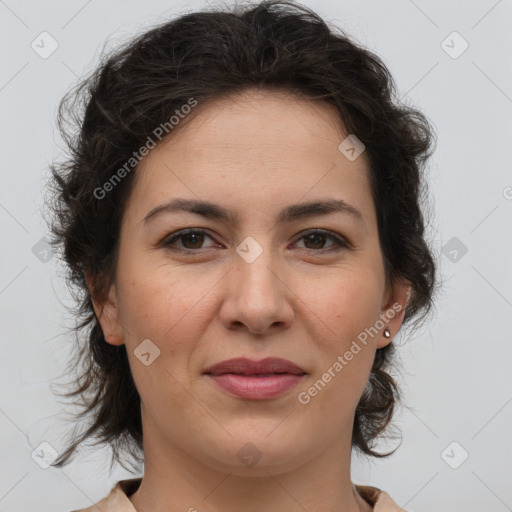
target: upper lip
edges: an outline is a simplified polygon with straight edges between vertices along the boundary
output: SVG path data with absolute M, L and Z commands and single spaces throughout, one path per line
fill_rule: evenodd
M 269 357 L 258 361 L 245 358 L 236 358 L 220 362 L 208 368 L 204 373 L 212 375 L 219 375 L 231 373 L 236 374 L 250 375 L 259 374 L 292 374 L 299 375 L 307 373 L 304 370 L 292 362 L 281 358 Z

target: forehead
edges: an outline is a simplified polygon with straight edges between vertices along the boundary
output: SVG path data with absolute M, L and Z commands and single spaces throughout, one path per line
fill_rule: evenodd
M 365 209 L 363 203 L 369 199 L 368 169 L 364 153 L 354 161 L 348 160 L 337 147 L 348 136 L 335 107 L 324 102 L 311 101 L 283 91 L 250 90 L 239 94 L 210 101 L 197 106 L 189 118 L 185 117 L 182 126 L 156 146 L 142 161 L 137 170 L 133 194 L 135 200 L 147 209 L 166 199 L 181 197 L 210 200 L 227 197 L 233 202 L 235 193 L 242 197 L 240 207 L 247 210 L 250 205 L 247 201 L 252 197 L 259 205 L 266 198 L 268 204 L 297 202 L 300 198 L 309 200 L 338 194 L 343 199 L 358 203 L 360 209 Z
M 253 154 L 271 151 L 278 152 L 278 148 L 282 147 L 289 158 L 293 156 L 289 151 L 290 146 L 296 153 L 307 152 L 312 156 L 312 148 L 321 152 L 344 139 L 347 135 L 339 115 L 334 106 L 322 101 L 314 101 L 287 91 L 256 89 L 249 89 L 242 92 L 211 100 L 197 106 L 182 122 L 183 126 L 169 136 L 159 145 L 159 149 L 166 147 L 168 151 L 204 148 L 211 152 L 228 148 L 232 151 L 239 150 Z

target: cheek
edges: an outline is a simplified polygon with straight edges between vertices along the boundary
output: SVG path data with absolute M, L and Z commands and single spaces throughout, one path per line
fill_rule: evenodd
M 127 266 L 119 273 L 120 311 L 125 332 L 125 341 L 133 377 L 144 404 L 156 414 L 160 403 L 172 403 L 178 408 L 185 407 L 190 397 L 184 392 L 182 387 L 189 388 L 191 384 L 188 363 L 197 343 L 201 336 L 202 322 L 207 321 L 200 301 L 210 287 L 204 280 L 196 286 L 191 279 L 178 278 L 161 269 L 150 268 L 140 264 L 136 271 L 129 275 Z M 158 348 L 157 355 L 149 365 L 143 364 L 137 355 L 137 350 L 142 341 L 148 339 Z M 150 352 L 155 349 L 150 345 Z
M 172 337 L 173 333 L 183 331 L 184 324 L 190 327 L 192 318 L 197 323 L 197 313 L 201 308 L 201 300 L 213 286 L 214 281 L 204 274 L 195 276 L 190 270 L 175 269 L 171 272 L 164 268 L 145 267 L 139 264 L 136 269 L 131 270 L 127 267 L 119 275 L 121 301 L 121 310 L 124 324 L 131 335 L 149 337 L 153 336 L 162 343 Z
M 328 279 L 316 281 L 318 285 L 313 293 L 303 293 L 304 301 L 310 311 L 308 317 L 314 324 L 311 328 L 311 335 L 321 359 L 318 373 L 313 381 L 318 383 L 312 393 L 318 392 L 319 399 L 314 399 L 320 408 L 323 404 L 332 403 L 336 411 L 345 411 L 355 408 L 368 378 L 375 353 L 375 339 L 366 334 L 379 318 L 381 297 L 380 285 L 374 275 L 354 271 L 339 271 Z
M 327 338 L 332 338 L 337 341 L 336 345 L 341 348 L 347 337 L 355 336 L 374 323 L 378 319 L 382 297 L 381 281 L 372 273 L 368 272 L 363 268 L 347 267 L 322 276 L 307 277 L 301 285 L 301 299 L 310 310 L 309 317 L 316 318 L 319 325 L 324 324 Z M 314 280 L 314 287 L 310 282 Z

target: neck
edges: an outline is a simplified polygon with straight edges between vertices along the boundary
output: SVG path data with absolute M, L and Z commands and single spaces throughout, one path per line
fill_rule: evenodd
M 128 498 L 138 512 L 172 512 L 177 511 L 200 512 L 262 512 L 281 512 L 285 510 L 290 512 L 370 512 L 374 509 L 357 493 L 350 477 L 351 431 L 345 432 L 328 445 L 312 459 L 289 464 L 285 467 L 277 463 L 264 466 L 259 464 L 244 472 L 237 467 L 219 467 L 215 460 L 207 464 L 195 458 L 178 446 L 169 444 L 169 439 L 162 436 L 153 423 L 145 422 L 144 432 L 145 471 L 139 489 Z

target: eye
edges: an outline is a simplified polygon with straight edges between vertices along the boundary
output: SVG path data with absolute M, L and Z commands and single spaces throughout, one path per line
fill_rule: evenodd
M 349 244 L 342 238 L 329 231 L 320 229 L 311 229 L 302 233 L 298 240 L 304 239 L 306 245 L 311 244 L 313 248 L 307 246 L 304 248 L 313 250 L 318 249 L 328 252 L 339 250 L 343 248 L 349 248 Z M 331 248 L 326 250 L 322 247 L 327 239 L 335 240 Z
M 194 251 L 201 248 L 205 238 L 206 237 L 212 240 L 214 239 L 203 230 L 190 228 L 179 232 L 170 238 L 168 238 L 163 242 L 163 246 L 172 250 L 185 251 Z M 182 248 L 174 246 L 174 241 L 181 239 Z
M 315 228 L 303 232 L 300 237 L 295 240 L 297 241 L 304 239 L 306 245 L 305 249 L 315 252 L 330 252 L 349 248 L 350 244 L 342 238 L 329 231 Z M 170 250 L 174 250 L 184 252 L 200 252 L 199 249 L 203 249 L 202 245 L 205 241 L 205 237 L 214 240 L 211 236 L 207 234 L 205 230 L 189 228 L 173 234 L 162 242 L 162 246 Z M 323 247 L 327 239 L 331 239 L 335 242 L 328 248 Z M 181 241 L 181 247 L 174 243 L 179 240 Z M 214 244 L 209 247 L 215 247 Z

